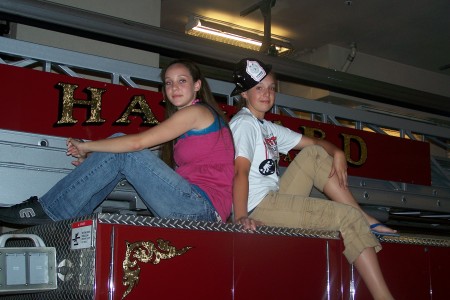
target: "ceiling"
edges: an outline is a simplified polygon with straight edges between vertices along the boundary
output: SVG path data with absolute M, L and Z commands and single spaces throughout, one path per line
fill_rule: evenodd
M 421 1 L 417 0 L 356 0 L 352 1 L 336 0 L 271 0 L 275 3 L 271 10 L 271 33 L 291 39 L 297 55 L 302 55 L 328 44 L 350 48 L 351 43 L 356 43 L 359 52 L 409 65 L 450 76 L 450 0 Z M 161 27 L 173 31 L 184 32 L 189 15 L 196 14 L 264 31 L 264 21 L 261 11 L 258 9 L 244 17 L 239 16 L 241 12 L 262 1 L 254 0 L 234 0 L 218 1 L 196 0 L 183 1 L 175 0 L 161 0 Z

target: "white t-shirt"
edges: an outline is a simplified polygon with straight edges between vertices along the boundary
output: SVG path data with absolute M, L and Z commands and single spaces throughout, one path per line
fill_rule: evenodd
M 254 209 L 270 191 L 276 191 L 279 187 L 279 171 L 278 167 L 279 153 L 285 154 L 300 142 L 302 135 L 289 129 L 266 120 L 258 120 L 247 108 L 243 108 L 230 120 L 230 127 L 232 131 L 235 145 L 235 157 L 243 157 L 248 159 L 251 163 L 249 178 L 249 188 L 248 211 Z

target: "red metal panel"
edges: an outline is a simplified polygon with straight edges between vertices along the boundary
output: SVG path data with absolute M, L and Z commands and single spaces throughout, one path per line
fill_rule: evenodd
M 232 233 L 195 230 L 172 229 L 140 226 L 114 225 L 115 230 L 114 249 L 114 263 L 115 267 L 114 278 L 115 286 L 114 299 L 120 300 L 128 288 L 123 284 L 125 275 L 123 265 L 124 261 L 128 257 L 131 261 L 135 261 L 140 271 L 138 275 L 139 280 L 134 282 L 134 287 L 130 289 L 129 294 L 123 299 L 173 299 L 228 300 L 232 299 L 233 246 L 232 239 Z M 158 240 L 163 240 L 176 251 L 186 249 L 184 253 L 165 259 L 158 260 L 157 250 L 151 256 L 149 262 L 137 259 L 146 252 L 142 246 L 127 254 L 127 243 L 132 243 L 148 242 L 148 245 L 154 245 L 154 250 L 160 249 Z M 102 243 L 109 243 L 108 239 L 102 239 Z M 124 282 L 133 283 L 131 279 Z M 136 270 L 136 266 L 130 269 Z
M 431 288 L 432 300 L 446 300 L 450 299 L 450 249 L 447 247 L 438 248 L 440 247 L 428 247 L 428 253 L 430 257 Z
M 105 224 L 97 224 L 96 238 L 95 245 L 96 250 L 95 271 L 95 299 L 108 299 L 109 294 L 109 278 L 111 270 L 111 259 L 112 247 L 111 234 L 113 229 L 113 225 Z
M 429 260 L 427 252 L 427 247 L 414 245 L 410 245 L 390 243 L 382 243 L 383 250 L 378 253 L 379 262 L 386 281 L 393 295 L 396 300 L 401 300 L 422 299 L 420 300 L 432 299 L 430 293 L 430 285 Z M 355 271 L 355 300 L 359 300 L 372 299 L 366 287 L 358 273 Z
M 327 242 L 331 244 L 333 249 L 339 244 L 340 240 L 328 240 L 322 239 L 246 234 L 235 234 L 235 257 L 234 300 L 241 300 L 256 299 L 260 300 L 319 299 L 327 299 L 327 286 L 328 282 L 327 273 Z M 333 283 L 331 299 L 341 299 L 338 290 L 340 279 L 339 269 L 335 264 L 330 274 Z M 335 250 L 331 253 L 333 265 L 337 262 Z
M 328 240 L 328 250 L 329 264 L 330 274 L 329 272 L 330 279 L 330 283 L 329 287 L 330 293 L 330 297 L 326 300 L 343 299 L 349 299 L 344 297 L 344 286 L 344 279 L 343 275 L 342 268 L 346 268 L 349 264 L 344 255 L 342 254 L 344 250 L 344 246 L 341 240 Z

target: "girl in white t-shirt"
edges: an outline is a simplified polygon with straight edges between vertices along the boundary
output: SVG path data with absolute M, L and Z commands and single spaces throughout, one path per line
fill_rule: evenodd
M 379 299 L 393 299 L 381 273 L 376 254 L 382 247 L 372 232 L 382 235 L 396 235 L 396 231 L 383 225 L 362 210 L 347 187 L 347 165 L 344 152 L 330 142 L 305 136 L 264 119 L 265 115 L 273 106 L 275 99 L 276 81 L 270 66 L 256 59 L 247 58 L 240 61 L 235 67 L 233 75 L 236 86 L 231 95 L 240 95 L 240 100 L 244 106 L 232 119 L 230 124 L 235 144 L 235 174 L 233 190 L 233 200 L 234 222 L 242 225 L 247 229 L 256 229 L 257 225 L 339 230 L 342 235 L 345 248 L 344 254 L 350 263 L 354 263 L 374 298 Z M 291 149 L 302 150 L 291 163 L 280 179 L 278 164 L 280 153 L 286 154 Z M 308 197 L 313 186 L 326 194 L 332 201 Z

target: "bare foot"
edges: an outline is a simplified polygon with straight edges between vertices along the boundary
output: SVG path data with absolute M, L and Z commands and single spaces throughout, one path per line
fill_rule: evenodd
M 370 216 L 367 217 L 367 218 L 370 225 L 370 228 L 373 232 L 383 234 L 384 232 L 384 234 L 388 233 L 393 234 L 397 233 L 397 230 L 395 230 L 385 225 L 374 218 Z
M 373 233 L 383 235 L 389 235 L 398 236 L 397 231 L 390 228 L 381 223 L 375 223 L 370 225 L 370 228 Z

